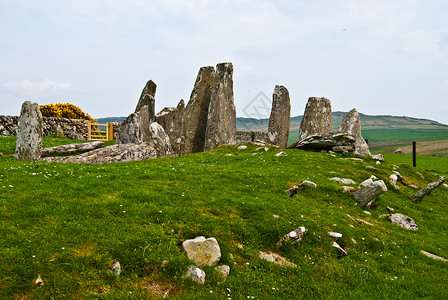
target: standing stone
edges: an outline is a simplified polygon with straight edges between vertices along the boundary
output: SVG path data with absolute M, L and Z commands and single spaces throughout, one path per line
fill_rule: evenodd
M 150 142 L 149 144 L 153 146 L 155 149 L 157 153 L 157 157 L 164 157 L 169 156 L 172 154 L 171 149 L 171 145 L 169 136 L 166 134 L 162 126 L 156 122 L 154 122 L 150 124 L 150 131 L 151 137 Z
M 148 106 L 148 110 L 150 122 L 154 122 L 155 120 L 155 102 L 156 84 L 151 80 L 149 80 L 146 84 L 142 92 L 137 105 L 134 112 L 136 113 L 140 111 L 144 106 Z
M 289 134 L 290 120 L 290 102 L 289 93 L 287 89 L 283 86 L 277 85 L 274 90 L 273 97 L 272 107 L 269 121 L 268 134 L 268 142 L 281 148 L 286 148 Z
M 332 132 L 332 115 L 331 102 L 328 98 L 309 97 L 305 110 L 303 118 L 300 125 L 299 134 L 299 141 L 311 135 L 320 135 L 330 133 Z
M 183 127 L 184 129 L 183 109 L 184 103 L 182 99 L 177 107 L 166 107 L 156 115 L 156 122 L 162 126 L 166 134 L 168 135 L 171 142 L 172 150 L 175 155 L 183 155 L 184 149 L 183 150 L 184 143 Z
M 43 119 L 37 103 L 33 103 L 30 101 L 26 101 L 22 104 L 21 113 L 18 122 L 17 139 L 16 143 L 15 156 L 15 160 L 35 161 L 39 160 L 41 156 L 41 152 L 43 137 Z
M 204 146 L 207 123 L 207 119 L 211 96 L 213 90 L 215 78 L 215 70 L 213 66 L 209 66 L 205 67 L 201 67 L 198 73 L 197 78 L 188 103 L 184 112 L 184 134 L 185 138 L 184 149 L 185 154 L 200 152 L 204 151 Z
M 149 129 L 150 127 L 149 112 L 148 106 L 144 106 L 139 112 L 130 114 L 126 119 L 122 121 L 117 135 L 116 142 L 118 144 L 132 144 L 149 143 L 151 139 L 152 135 Z
M 221 63 L 217 65 L 216 70 L 215 83 L 210 102 L 208 115 L 204 149 L 205 151 L 210 150 L 221 145 L 232 144 L 236 144 L 236 110 L 234 105 L 233 84 L 233 67 L 232 63 Z
M 338 131 L 340 132 L 352 134 L 356 137 L 355 145 L 355 149 L 354 153 L 360 155 L 371 155 L 369 148 L 367 144 L 361 134 L 361 123 L 359 115 L 356 109 L 352 109 L 344 118 L 340 123 Z

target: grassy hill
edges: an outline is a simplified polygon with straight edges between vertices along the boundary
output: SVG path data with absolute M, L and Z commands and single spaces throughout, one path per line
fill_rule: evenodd
M 278 150 L 271 147 L 267 150 L 249 145 L 245 151 L 231 146 L 191 155 L 131 163 L 100 165 L 88 165 L 18 162 L 13 159 L 15 137 L 0 137 L 0 299 L 152 299 L 166 295 L 171 299 L 229 299 L 367 298 L 372 299 L 397 298 L 448 298 L 448 263 L 431 259 L 419 252 L 423 250 L 448 258 L 448 190 L 441 186 L 417 205 L 407 198 L 417 191 L 401 184 L 399 189 L 394 189 L 386 179 L 396 169 L 410 182 L 422 187 L 448 173 L 448 158 L 441 158 L 427 169 L 393 162 L 393 155 L 380 165 L 367 158 L 361 161 L 342 156 L 285 149 L 287 156 L 275 156 Z M 190 263 L 179 247 L 181 241 L 201 235 L 216 238 L 221 248 L 221 263 L 231 266 L 230 276 L 224 281 L 213 268 L 203 268 L 207 274 L 205 285 L 198 285 L 182 278 Z M 343 191 L 341 186 L 328 179 L 335 177 L 351 178 L 358 184 L 372 175 L 385 181 L 389 191 L 379 197 L 372 208 L 367 210 L 356 205 L 352 195 Z M 418 231 L 409 231 L 378 217 L 388 213 L 387 206 L 413 218 L 419 227 Z M 283 267 L 259 259 L 259 251 L 274 251 L 296 264 L 297 268 Z M 308 231 L 300 244 L 276 245 L 281 236 L 303 225 Z M 284 190 L 304 180 L 310 180 L 318 184 L 316 189 L 305 189 L 295 196 L 290 198 Z M 329 230 L 343 234 L 337 241 L 349 255 L 341 258 L 331 245 L 336 239 L 328 235 Z M 65 139 L 50 137 L 45 139 L 45 146 L 73 142 Z M 122 271 L 119 276 L 112 275 L 110 268 L 116 259 L 121 263 Z M 353 221 L 347 215 L 370 222 L 372 226 Z M 40 288 L 32 283 L 40 275 L 44 283 Z

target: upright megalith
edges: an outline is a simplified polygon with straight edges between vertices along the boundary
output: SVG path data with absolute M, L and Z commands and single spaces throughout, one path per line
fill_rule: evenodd
M 171 144 L 172 150 L 174 155 L 183 155 L 184 149 L 184 131 L 183 133 L 184 125 L 183 113 L 184 109 L 184 102 L 185 101 L 181 100 L 177 107 L 166 107 L 156 115 L 156 122 L 161 125 L 166 133 L 169 137 Z
M 121 123 L 117 134 L 116 143 L 119 144 L 132 144 L 149 143 L 151 139 L 152 135 L 149 130 L 151 122 L 149 118 L 149 108 L 145 105 L 136 113 L 132 113 L 125 119 Z
M 290 108 L 291 110 L 289 94 L 288 89 L 283 86 L 277 85 L 274 90 L 273 97 L 272 107 L 269 121 L 268 132 L 268 142 L 281 148 L 286 148 L 288 138 L 289 134 L 290 120 Z
M 215 77 L 215 70 L 213 66 L 209 66 L 205 67 L 201 67 L 198 73 L 194 87 L 191 94 L 190 99 L 183 113 L 185 122 L 184 125 L 184 135 L 185 139 L 184 146 L 184 153 L 187 154 L 205 151 L 204 150 L 204 144 L 207 125 L 207 119 L 212 92 L 214 87 Z
M 338 131 L 343 133 L 347 133 L 355 136 L 356 137 L 354 153 L 360 155 L 371 155 L 367 144 L 361 134 L 361 124 L 360 117 L 356 109 L 352 109 L 344 118 L 339 125 Z
M 215 82 L 209 106 L 204 148 L 205 151 L 210 150 L 221 145 L 236 143 L 236 111 L 234 103 L 233 86 L 233 67 L 232 63 L 219 63 L 216 68 Z
M 300 125 L 299 134 L 299 141 L 309 136 L 314 135 L 320 135 L 330 133 L 332 132 L 332 115 L 331 102 L 329 99 L 322 97 L 323 98 L 315 97 L 310 97 L 308 100 L 303 117 Z
M 136 113 L 140 111 L 144 106 L 148 106 L 148 112 L 150 121 L 153 122 L 155 121 L 155 102 L 156 84 L 151 80 L 149 80 L 144 87 L 136 107 L 134 113 Z
M 150 131 L 151 137 L 150 142 L 149 144 L 153 146 L 157 153 L 157 157 L 163 157 L 170 156 L 172 155 L 171 148 L 170 138 L 169 137 L 166 133 L 161 125 L 156 122 L 154 122 L 150 124 Z
M 30 101 L 26 101 L 22 104 L 20 116 L 18 120 L 17 141 L 16 140 L 15 158 L 16 160 L 35 161 L 39 160 L 41 156 L 42 143 L 43 139 L 43 119 L 37 103 L 33 103 Z

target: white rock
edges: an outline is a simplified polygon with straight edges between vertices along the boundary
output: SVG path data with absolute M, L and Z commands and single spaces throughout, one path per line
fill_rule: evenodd
M 332 181 L 333 181 L 337 182 L 341 184 L 356 184 L 354 183 L 356 182 L 351 179 L 335 177 L 329 179 Z
M 244 150 L 247 149 L 247 146 L 243 145 L 240 146 L 236 149 L 240 150 Z
M 342 234 L 341 233 L 333 232 L 328 232 L 329 235 L 336 238 L 341 238 L 342 236 Z
M 207 238 L 200 236 L 193 239 L 187 240 L 182 243 L 182 250 L 186 253 L 188 258 L 193 261 L 200 266 L 212 266 L 216 265 L 219 261 L 221 257 L 221 253 L 219 245 L 215 238 Z
M 287 154 L 286 153 L 282 151 L 282 152 L 277 153 L 276 155 L 277 157 L 280 156 L 286 156 Z
M 189 278 L 194 281 L 200 284 L 204 284 L 205 282 L 206 273 L 202 270 L 192 265 L 188 268 L 186 276 L 185 274 L 184 277 L 185 278 Z
M 336 248 L 338 251 L 341 257 L 342 256 L 346 256 L 347 254 L 347 252 L 335 242 L 332 245 L 332 247 Z

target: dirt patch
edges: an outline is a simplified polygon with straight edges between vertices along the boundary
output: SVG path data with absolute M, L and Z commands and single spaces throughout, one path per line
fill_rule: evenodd
M 448 138 L 447 140 L 427 141 L 417 141 L 416 148 L 418 155 L 429 155 L 444 156 L 448 156 Z M 397 149 L 401 149 L 403 154 L 412 154 L 412 141 L 405 142 L 401 141 L 391 141 L 389 142 L 381 142 L 373 143 L 369 144 L 371 151 L 378 152 L 389 153 L 393 153 Z

